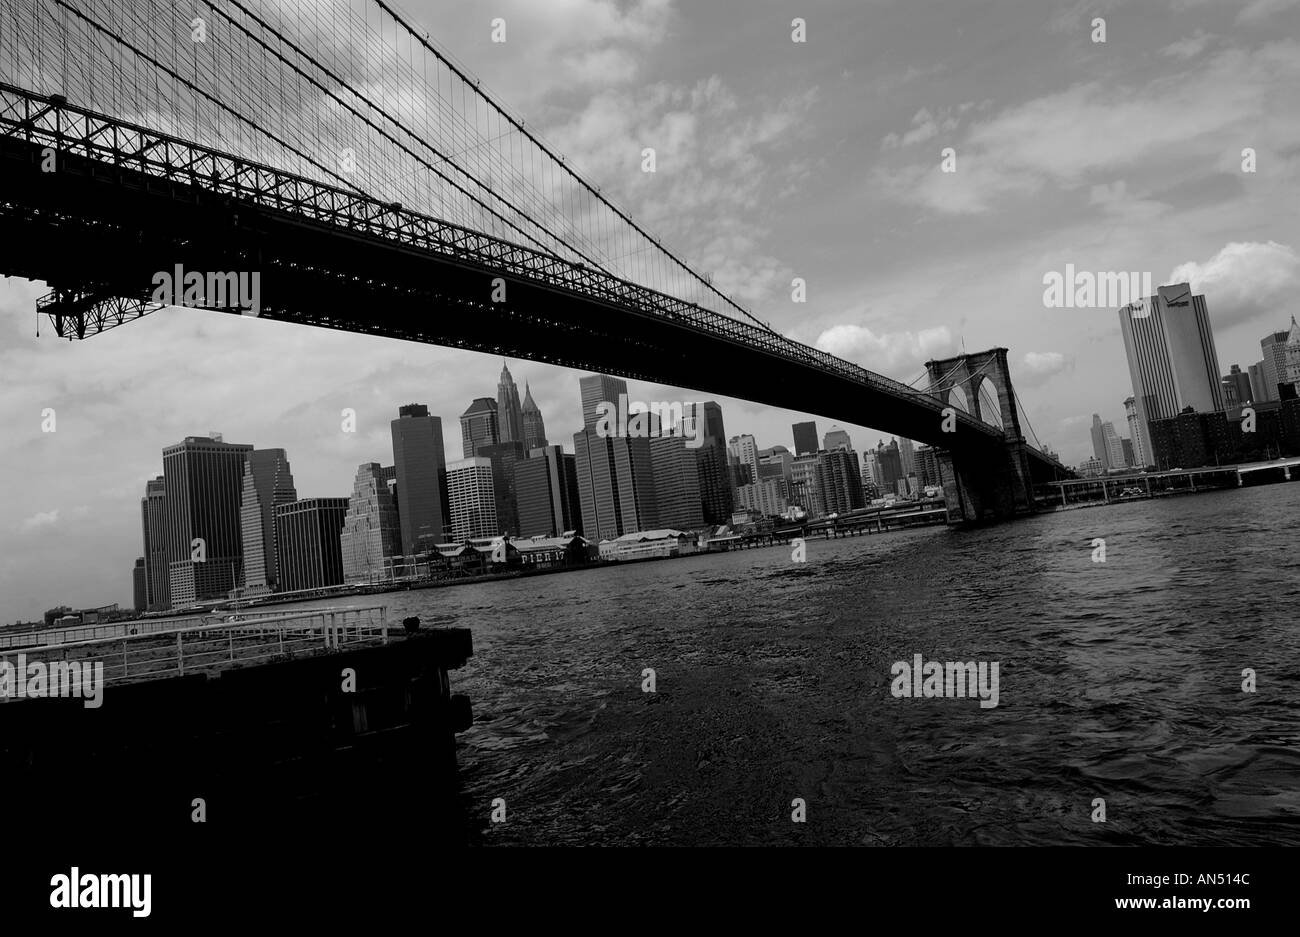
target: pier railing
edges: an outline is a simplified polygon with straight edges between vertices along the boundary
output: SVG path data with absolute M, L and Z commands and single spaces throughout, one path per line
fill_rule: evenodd
M 18 654 L 25 654 L 29 669 L 34 660 L 49 664 L 58 662 L 103 663 L 104 685 L 160 678 L 282 660 L 365 644 L 387 644 L 389 637 L 386 605 L 301 610 L 276 614 L 223 613 L 179 628 L 173 620 L 166 629 L 40 646 L 23 646 L 0 651 L 0 659 L 18 668 Z

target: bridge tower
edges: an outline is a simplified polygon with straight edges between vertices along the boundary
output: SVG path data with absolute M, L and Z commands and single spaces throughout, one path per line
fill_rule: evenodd
M 928 392 L 939 399 L 945 407 L 951 406 L 953 388 L 962 388 L 971 415 L 987 423 L 992 423 L 980 398 L 981 385 L 987 384 L 1000 409 L 996 416 L 1001 425 L 1002 441 L 991 440 L 989 446 L 959 450 L 937 449 L 936 455 L 950 518 L 967 523 L 1004 519 L 1035 511 L 1035 503 L 1027 443 L 1022 432 L 1007 360 L 1007 348 L 998 348 L 925 362 L 929 379 Z

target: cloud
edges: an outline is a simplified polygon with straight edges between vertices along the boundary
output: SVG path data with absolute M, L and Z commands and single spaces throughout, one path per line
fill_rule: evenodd
M 921 367 L 927 359 L 955 354 L 958 345 L 947 326 L 924 329 L 916 332 L 907 331 L 877 334 L 867 327 L 849 324 L 838 324 L 820 333 L 813 345 L 819 349 L 857 363 L 870 370 L 888 375 L 909 374 Z
M 1300 6 L 1300 0 L 1253 0 L 1237 14 L 1236 21 L 1241 23 L 1257 24 L 1276 13 Z
M 1072 361 L 1060 352 L 1029 352 L 1024 355 L 1014 376 L 1016 383 L 1022 386 L 1038 386 L 1044 384 L 1053 376 L 1072 368 Z
M 1251 321 L 1266 315 L 1285 318 L 1283 305 L 1291 301 L 1300 285 L 1300 256 L 1289 246 L 1270 241 L 1264 242 L 1231 242 L 1205 262 L 1190 261 L 1179 265 L 1170 273 L 1167 283 L 1189 282 L 1194 293 L 1205 293 L 1215 328 Z
M 1161 49 L 1161 54 L 1184 60 L 1194 58 L 1202 52 L 1214 37 L 1202 30 L 1197 30 L 1193 36 L 1187 37 L 1170 44 Z
M 25 519 L 21 523 L 20 528 L 24 533 L 41 528 L 55 525 L 59 517 L 59 510 L 55 509 L 47 512 L 39 512 Z

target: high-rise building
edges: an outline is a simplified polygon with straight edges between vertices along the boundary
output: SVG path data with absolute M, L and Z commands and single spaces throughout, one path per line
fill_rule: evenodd
M 340 538 L 345 583 L 365 583 L 393 578 L 393 558 L 402 553 L 401 529 L 393 490 L 385 476 L 388 472 L 376 462 L 359 465 Z
M 732 437 L 728 444 L 729 462 L 734 465 L 748 467 L 748 471 L 733 472 L 737 485 L 751 482 L 757 478 L 757 448 L 755 438 L 751 435 L 746 434 Z
M 1131 465 L 1142 468 L 1152 464 L 1149 450 L 1144 449 L 1143 435 L 1139 432 L 1138 417 L 1135 398 L 1131 396 L 1124 400 L 1125 415 L 1132 447 L 1132 458 Z
M 1233 363 L 1230 367 L 1230 373 L 1225 376 L 1225 380 L 1233 383 L 1237 405 L 1243 406 L 1254 401 L 1254 395 L 1249 374 L 1242 371 L 1239 365 Z
M 445 455 L 440 417 L 429 415 L 426 405 L 410 404 L 399 409 L 399 418 L 391 422 L 401 533 L 402 554 L 411 557 L 422 551 L 419 541 L 423 538 L 425 544 L 445 542 L 449 520 Z
M 777 477 L 788 483 L 790 476 L 790 466 L 793 460 L 793 456 L 786 447 L 780 445 L 766 449 L 759 450 L 757 454 L 757 478 Z
M 165 483 L 162 475 L 146 483 L 146 493 L 141 502 L 146 584 L 146 611 L 166 610 L 170 608 L 169 567 L 167 549 L 165 515 Z
M 799 455 L 791 461 L 788 503 L 801 507 L 810 518 L 820 517 L 825 511 L 819 489 L 817 472 L 818 455 L 814 452 Z
M 473 457 L 454 462 L 447 466 L 447 479 L 451 513 L 451 536 L 454 541 L 462 543 L 474 538 L 493 537 L 501 533 L 496 512 L 496 496 L 494 491 L 492 459 L 484 457 Z
M 864 497 L 857 456 L 849 449 L 838 448 L 819 453 L 817 459 L 818 486 L 826 513 L 844 513 L 865 506 Z M 897 459 L 896 444 L 892 451 Z
M 815 454 L 818 450 L 818 435 L 815 421 L 807 421 L 793 424 L 792 429 L 796 455 Z
M 1134 447 L 1152 453 L 1149 424 L 1154 420 L 1173 417 L 1190 405 L 1196 412 L 1218 412 L 1224 409 L 1220 370 L 1204 295 L 1192 296 L 1189 283 L 1158 287 L 1157 294 L 1146 301 L 1143 315 L 1135 315 L 1136 310 L 1129 305 L 1120 309 L 1119 316 L 1138 416 Z
M 487 458 L 492 462 L 493 484 L 498 528 L 497 532 L 517 536 L 521 534 L 515 483 L 515 471 L 517 464 L 526 459 L 526 451 L 520 441 L 504 441 L 496 444 L 479 446 L 475 457 Z
M 475 399 L 470 406 L 460 417 L 463 458 L 475 457 L 479 447 L 500 442 L 498 422 L 498 402 L 487 397 Z
M 1093 413 L 1090 432 L 1094 457 L 1101 462 L 1105 470 L 1109 470 L 1110 466 L 1107 446 L 1103 426 L 1103 422 L 1098 413 Z
M 929 446 L 922 446 L 917 449 L 915 454 L 917 474 L 921 486 L 942 486 L 942 481 L 939 466 L 938 456 L 934 448 Z
M 1281 399 L 1278 385 L 1300 383 L 1300 328 L 1293 315 L 1290 329 L 1272 333 L 1260 341 L 1263 353 L 1262 372 L 1271 399 Z
M 289 463 L 284 449 L 252 450 L 245 464 L 241 493 L 241 540 L 244 559 L 243 593 L 250 595 L 279 591 L 275 534 L 274 511 L 276 506 L 294 502 L 297 496 Z
M 147 610 L 146 569 L 144 557 L 138 557 L 135 562 L 133 569 L 133 609 L 138 614 Z
M 852 450 L 852 446 L 850 438 L 847 432 L 841 429 L 834 427 L 826 433 L 824 438 L 823 449 L 827 451 L 832 451 L 838 449 Z
M 515 463 L 514 474 L 519 520 L 518 530 L 521 536 L 559 536 L 568 531 L 583 532 L 578 489 L 575 455 L 565 453 L 560 445 L 533 449 L 528 458 Z
M 715 401 L 707 401 L 700 405 L 696 433 L 703 432 L 702 441 L 695 451 L 696 465 L 704 518 L 708 524 L 721 525 L 729 522 L 734 506 L 734 491 L 728 467 L 727 443 L 721 408 Z
M 543 416 L 532 397 L 530 387 L 526 381 L 526 392 L 522 407 L 522 416 L 524 439 L 523 439 L 525 453 L 537 448 L 542 448 L 548 446 Z
M 751 484 L 740 486 L 737 490 L 737 510 L 747 510 L 761 515 L 773 517 L 782 515 L 787 509 L 789 504 L 785 496 L 785 488 L 780 478 L 768 477 Z
M 912 440 L 905 438 L 899 438 L 898 441 L 901 473 L 905 477 L 915 474 L 915 448 Z
M 274 507 L 275 549 L 279 591 L 290 592 L 342 584 L 345 580 L 343 561 L 343 534 L 350 505 L 350 498 L 333 497 L 329 498 L 313 498 L 278 504 Z
M 1253 397 L 1256 403 L 1263 403 L 1278 399 L 1275 385 L 1270 396 L 1270 389 L 1265 372 L 1264 361 L 1262 360 L 1249 366 L 1248 369 Z
M 678 435 L 662 435 L 650 439 L 651 462 L 656 498 L 658 526 L 685 531 L 701 529 L 705 525 L 696 458 L 683 437 Z
M 583 376 L 579 380 L 584 422 L 584 430 L 594 428 L 599 418 L 598 406 L 602 403 L 618 406 L 619 394 L 627 394 L 627 383 L 621 379 L 601 374 Z
M 1128 464 L 1125 458 L 1122 444 L 1120 438 L 1116 432 L 1112 422 L 1106 421 L 1101 426 L 1105 457 L 1103 461 L 1106 465 L 1108 470 L 1125 468 Z
M 1127 437 L 1122 437 L 1121 443 L 1126 466 L 1136 466 L 1134 448 L 1131 438 Z
M 592 429 L 585 429 L 574 435 L 575 458 L 584 534 L 591 541 L 611 540 L 628 533 L 656 528 L 658 524 L 657 498 L 654 486 L 650 440 L 644 437 L 602 437 Z
M 503 366 L 499 381 L 497 401 L 499 433 L 499 442 L 518 442 L 522 444 L 526 442 L 524 428 L 522 407 L 515 383 L 506 365 L 503 361 Z
M 876 461 L 880 471 L 875 481 L 882 492 L 896 490 L 897 481 L 904 476 L 902 471 L 901 460 L 897 440 L 893 439 L 887 447 L 881 440 L 876 450 Z
M 225 443 L 218 437 L 189 437 L 163 450 L 164 505 L 169 596 L 172 608 L 180 608 L 209 599 L 226 599 L 242 580 L 242 547 L 240 511 L 244 465 L 253 446 Z

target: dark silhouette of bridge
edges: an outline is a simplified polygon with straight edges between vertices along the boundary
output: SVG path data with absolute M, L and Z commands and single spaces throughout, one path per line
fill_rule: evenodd
M 381 0 L 341 0 L 327 20 L 303 18 L 308 0 L 205 0 L 194 20 L 164 0 L 2 0 L 7 18 L 0 66 L 0 236 L 8 246 L 0 273 L 44 281 L 52 290 L 37 303 L 62 338 L 85 339 L 163 308 L 156 275 L 174 270 L 258 274 L 258 317 L 528 359 L 730 396 L 874 428 L 935 446 L 952 515 L 970 521 L 1013 516 L 1034 509 L 1033 486 L 1071 474 L 1025 441 L 1004 348 L 928 364 L 924 391 L 786 338 L 751 316 L 619 209 Z M 380 53 L 370 58 L 344 55 L 320 37 L 333 35 Z M 186 304 L 238 314 L 248 309 L 207 296 Z M 979 403 L 990 391 L 997 402 L 986 417 Z M 966 410 L 949 400 L 954 387 L 962 387 Z

